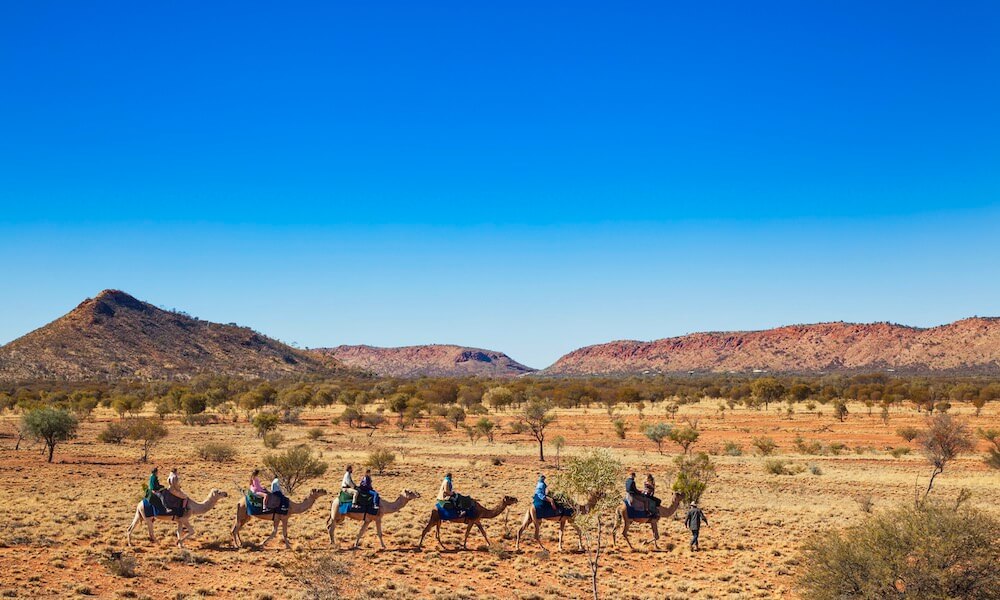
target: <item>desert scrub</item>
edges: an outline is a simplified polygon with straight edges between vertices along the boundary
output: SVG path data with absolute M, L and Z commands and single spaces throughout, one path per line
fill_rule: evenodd
M 307 437 L 312 440 L 317 440 L 321 438 L 325 434 L 325 430 L 319 427 L 315 427 L 307 430 Z
M 802 465 L 796 464 L 783 459 L 767 459 L 764 464 L 764 468 L 765 472 L 776 475 L 794 475 L 802 472 L 805 470 Z
M 728 441 L 730 442 L 726 442 L 723 448 L 723 453 L 728 456 L 741 456 L 743 453 L 743 449 L 742 445 L 732 441 Z
M 264 446 L 270 449 L 277 449 L 284 440 L 284 436 L 280 433 L 276 431 L 273 431 L 268 433 L 263 436 L 263 440 Z
M 131 578 L 136 576 L 136 570 L 137 562 L 134 556 L 130 554 L 113 553 L 110 557 L 106 558 L 102 561 L 105 566 L 114 576 L 126 578 Z
M 197 456 L 203 460 L 214 462 L 228 462 L 233 460 L 237 454 L 235 447 L 230 444 L 218 442 L 208 442 L 197 447 Z

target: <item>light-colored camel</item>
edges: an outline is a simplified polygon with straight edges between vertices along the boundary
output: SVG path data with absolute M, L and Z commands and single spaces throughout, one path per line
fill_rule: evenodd
M 582 533 L 574 520 L 576 515 L 589 513 L 597 503 L 601 496 L 594 493 L 585 504 L 573 504 L 574 513 L 570 516 L 558 515 L 542 517 L 541 520 L 558 521 L 559 527 L 558 546 L 559 550 L 563 551 L 563 541 L 564 529 L 567 522 L 575 529 L 578 534 L 580 549 L 583 549 Z M 540 538 L 540 522 L 533 502 L 526 512 L 516 536 L 515 550 L 519 550 L 521 535 L 528 526 L 534 524 L 534 538 L 541 548 L 547 551 Z
M 658 526 L 659 519 L 671 517 L 677 510 L 680 504 L 682 498 L 681 494 L 675 492 L 671 503 L 668 507 L 661 504 L 658 508 L 658 514 L 653 517 L 629 518 L 624 502 L 620 504 L 616 512 L 615 524 L 612 530 L 613 545 L 617 546 L 617 530 L 620 523 L 622 524 L 622 537 L 631 549 L 634 549 L 627 535 L 629 527 L 631 523 L 647 523 L 651 524 L 654 548 L 659 549 L 658 542 L 659 537 Z
M 328 493 L 323 489 L 313 489 L 302 502 L 296 502 L 290 501 L 287 514 L 270 513 L 247 515 L 245 496 L 237 503 L 236 520 L 231 532 L 233 543 L 237 549 L 242 547 L 242 541 L 239 534 L 242 527 L 252 518 L 272 521 L 273 529 L 270 535 L 259 545 L 264 546 L 276 536 L 280 524 L 282 531 L 282 538 L 286 548 L 292 548 L 288 536 L 288 521 L 290 516 L 303 513 L 309 510 L 319 497 Z
M 330 537 L 331 544 L 336 547 L 335 530 L 337 525 L 341 523 L 347 518 L 363 521 L 353 547 L 358 548 L 361 540 L 368 526 L 374 522 L 381 549 L 386 549 L 383 539 L 381 524 L 382 516 L 400 511 L 409 501 L 419 498 L 420 494 L 414 491 L 404 489 L 395 501 L 380 500 L 379 509 L 375 515 L 364 513 L 350 512 L 346 514 L 342 514 L 338 511 L 339 497 L 334 499 L 331 508 L 331 515 L 327 521 L 327 527 Z
M 475 517 L 449 520 L 449 521 L 467 524 L 461 548 L 466 549 L 470 531 L 473 526 L 477 527 L 484 537 L 488 547 L 490 543 L 481 521 L 485 519 L 492 519 L 503 513 L 507 507 L 517 503 L 517 498 L 505 495 L 496 509 L 487 509 L 477 501 L 473 501 Z M 430 515 L 429 520 L 422 533 L 416 548 L 421 549 L 424 538 L 431 528 L 435 528 L 435 536 L 440 547 L 444 548 L 440 535 L 440 530 L 442 519 L 436 505 Z
M 134 529 L 140 521 L 145 522 L 148 530 L 150 542 L 156 542 L 153 524 L 155 520 L 168 520 L 177 523 L 177 546 L 183 548 L 183 542 L 194 534 L 194 530 L 190 522 L 191 517 L 205 513 L 214 508 L 219 499 L 227 497 L 227 493 L 217 489 L 212 489 L 205 501 L 200 503 L 189 499 L 187 513 L 182 516 L 171 516 L 163 515 L 151 517 L 145 517 L 143 509 L 143 501 L 139 502 L 136 508 L 134 519 L 127 529 L 127 544 L 131 547 L 131 536 Z

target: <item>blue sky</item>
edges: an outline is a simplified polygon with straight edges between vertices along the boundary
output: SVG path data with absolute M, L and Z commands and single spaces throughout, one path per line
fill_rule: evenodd
M 995 3 L 812 3 L 572 4 L 505 3 L 501 6 L 318 3 L 290 8 L 244 2 L 158 6 L 35 2 L 5 7 L 0 40 L 0 343 L 40 326 L 106 286 L 120 288 L 148 301 L 218 321 L 235 321 L 303 346 L 448 342 L 496 348 L 539 368 L 577 346 L 622 338 L 651 339 L 701 330 L 760 328 L 792 322 L 887 320 L 929 326 L 976 314 L 1000 314 L 1000 46 L 1000 6 Z

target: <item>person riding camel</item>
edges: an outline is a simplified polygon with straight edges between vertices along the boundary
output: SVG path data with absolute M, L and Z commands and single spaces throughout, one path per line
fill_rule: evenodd
M 357 487 L 358 491 L 362 493 L 367 494 L 372 498 L 372 509 L 377 512 L 379 509 L 379 493 L 373 489 L 373 482 L 370 468 L 366 468 L 362 477 Z
M 452 479 L 452 475 L 449 471 L 445 476 L 441 484 L 437 498 L 438 501 L 445 502 L 452 499 L 455 494 Z
M 641 499 L 642 495 L 637 488 L 635 481 L 636 476 L 635 472 L 631 472 L 625 482 L 626 502 L 635 510 L 645 510 L 645 502 Z
M 538 482 L 535 489 L 533 499 L 537 505 L 546 502 L 550 504 L 553 510 L 558 514 L 559 510 L 555 500 L 552 496 L 548 495 L 547 490 L 546 478 L 544 474 L 540 474 Z
M 352 477 L 353 467 L 352 465 L 348 464 L 345 471 L 342 481 L 341 491 L 350 495 L 352 499 L 352 508 L 360 508 L 358 501 L 358 494 L 359 490 Z
M 149 475 L 146 497 L 147 500 L 151 498 L 155 492 L 159 491 L 163 488 L 158 479 L 158 467 L 154 467 Z
M 188 507 L 189 497 L 180 487 L 180 478 L 176 467 L 173 468 L 168 476 L 168 484 L 167 491 L 172 495 L 182 500 L 182 506 L 181 513 L 186 513 Z
M 660 504 L 660 499 L 655 496 L 655 481 L 653 476 L 651 473 L 647 475 L 644 483 L 643 494 L 651 503 L 651 510 L 655 510 Z
M 250 493 L 255 496 L 261 498 L 262 505 L 266 507 L 267 505 L 268 490 L 261 484 L 259 477 L 259 469 L 254 469 L 252 473 L 249 488 Z

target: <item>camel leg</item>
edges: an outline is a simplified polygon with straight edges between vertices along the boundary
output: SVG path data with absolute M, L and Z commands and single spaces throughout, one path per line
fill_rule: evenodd
M 156 542 L 154 527 L 154 521 L 154 518 L 144 519 L 147 526 L 149 538 L 152 543 Z
M 426 535 L 431 529 L 434 525 L 434 518 L 433 513 L 432 515 L 422 532 L 416 548 L 421 548 L 424 539 Z
M 132 546 L 131 541 L 131 536 L 132 532 L 136 526 L 143 517 L 139 508 L 137 508 L 136 513 L 131 523 L 127 529 L 127 544 L 130 548 Z
M 582 532 L 579 526 L 575 522 L 571 520 L 570 522 L 571 526 L 575 529 L 578 535 L 579 550 L 584 550 Z
M 278 523 L 277 519 L 272 521 L 273 527 L 272 532 L 265 539 L 261 544 L 261 546 L 265 546 L 269 542 L 277 535 L 278 531 Z
M 629 548 L 634 551 L 635 550 L 628 537 L 627 534 L 631 521 L 625 518 L 623 521 L 622 533 L 622 537 L 625 541 Z
M 462 549 L 467 549 L 467 540 L 473 524 L 472 522 L 468 522 L 466 528 L 462 544 Z
M 615 520 L 611 531 L 612 537 L 612 546 L 617 548 L 617 530 L 622 519 L 620 512 L 615 511 Z
M 291 549 L 291 545 L 288 536 L 288 520 L 287 516 L 281 520 L 283 541 L 285 545 L 286 549 Z
M 183 547 L 183 542 L 194 535 L 194 531 L 193 527 L 190 523 L 185 521 L 183 522 L 179 520 L 178 523 L 178 547 Z M 182 531 L 183 531 L 183 535 L 180 535 Z
M 654 549 L 659 550 L 658 541 L 659 537 L 658 528 L 658 521 L 656 520 L 651 521 L 651 525 L 653 537 L 652 543 L 654 547 Z
M 360 546 L 360 542 L 364 534 L 370 523 L 365 517 L 362 524 L 359 530 L 353 547 L 358 549 Z
M 386 547 L 384 543 L 381 525 L 381 519 L 377 518 L 375 521 L 376 530 L 380 545 L 381 549 L 386 550 Z
M 563 550 L 563 541 L 566 519 L 562 518 L 559 523 L 558 542 L 558 548 L 561 553 Z
M 520 527 L 517 532 L 516 537 L 515 550 L 519 550 L 521 536 L 524 530 L 525 530 L 532 519 L 530 508 L 526 513 L 523 519 Z
M 537 518 L 534 521 L 534 538 L 536 542 L 543 550 L 548 551 L 542 542 L 540 535 L 540 525 L 541 519 Z
M 439 519 L 435 528 L 435 534 L 439 547 L 443 549 L 445 548 L 442 541 L 440 536 L 441 526 L 441 522 Z
M 327 529 L 329 534 L 330 540 L 331 545 L 336 549 L 335 535 L 336 521 L 335 516 L 331 516 L 328 520 L 327 525 Z
M 482 534 L 486 542 L 488 549 L 491 545 L 484 527 L 480 521 L 476 521 L 475 525 L 479 530 Z M 537 529 L 537 524 L 536 527 Z

